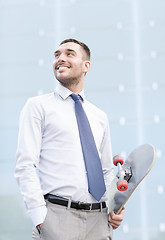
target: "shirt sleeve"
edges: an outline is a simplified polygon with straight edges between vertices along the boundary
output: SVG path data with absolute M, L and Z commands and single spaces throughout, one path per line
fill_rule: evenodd
M 20 116 L 19 132 L 18 139 L 18 145 L 16 155 L 15 177 L 16 177 L 22 195 L 27 209 L 32 219 L 34 225 L 36 226 L 41 223 L 43 223 L 46 216 L 47 210 L 46 205 L 38 176 L 36 169 L 38 165 L 39 161 L 42 142 L 43 120 L 43 115 L 41 105 L 37 101 L 32 98 L 28 100 L 23 109 Z
M 106 188 L 107 190 L 109 186 L 114 177 L 114 167 L 112 157 L 112 149 L 111 145 L 110 130 L 107 115 L 106 117 L 105 124 L 105 128 L 104 135 L 101 146 L 101 159 L 103 171 L 104 177 Z

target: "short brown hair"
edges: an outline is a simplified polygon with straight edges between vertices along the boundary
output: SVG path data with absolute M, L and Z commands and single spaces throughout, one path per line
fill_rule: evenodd
M 61 42 L 60 45 L 70 42 L 76 43 L 77 44 L 81 46 L 85 52 L 88 60 L 90 60 L 91 53 L 89 47 L 85 44 L 84 43 L 79 41 L 75 39 L 69 38 L 71 39 L 66 39 Z

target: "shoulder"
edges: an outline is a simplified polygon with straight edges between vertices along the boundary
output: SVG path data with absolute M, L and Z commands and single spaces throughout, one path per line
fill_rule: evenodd
M 34 115 L 39 114 L 40 114 L 40 115 L 44 113 L 44 110 L 47 105 L 48 105 L 51 100 L 52 99 L 53 99 L 54 94 L 53 92 L 51 93 L 45 94 L 33 97 L 28 98 L 24 105 L 24 106 L 21 112 L 23 113 L 36 114 Z
M 54 92 L 50 93 L 37 96 L 31 97 L 27 99 L 26 104 L 41 104 L 48 101 L 53 98 L 54 94 Z
M 98 117 L 107 122 L 107 118 L 108 120 L 107 115 L 105 112 L 95 105 L 87 100 L 86 99 L 84 103 L 86 108 L 89 112 L 91 112 Z
M 25 103 L 24 108 L 43 108 L 47 105 L 48 105 L 51 100 L 52 102 L 52 100 L 54 96 L 54 92 L 50 93 L 41 95 L 28 98 Z

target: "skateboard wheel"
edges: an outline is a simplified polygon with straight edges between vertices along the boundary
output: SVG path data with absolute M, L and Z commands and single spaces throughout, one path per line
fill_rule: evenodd
M 126 180 L 122 179 L 120 179 L 117 183 L 117 189 L 120 191 L 126 191 L 128 188 L 128 184 Z
M 116 167 L 118 162 L 119 163 L 122 165 L 123 165 L 124 161 L 122 156 L 118 155 L 117 155 L 113 157 L 113 162 Z

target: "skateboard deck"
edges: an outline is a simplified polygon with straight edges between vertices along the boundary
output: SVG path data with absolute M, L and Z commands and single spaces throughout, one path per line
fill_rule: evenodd
M 139 184 L 146 176 L 149 173 L 153 166 L 155 159 L 155 150 L 153 146 L 149 144 L 145 144 L 138 147 L 132 152 L 130 154 L 122 166 L 119 166 L 123 174 L 124 172 L 124 177 L 123 177 L 126 181 L 127 187 L 128 187 L 125 191 L 124 189 L 118 190 L 117 185 L 118 182 L 120 177 L 118 172 L 116 175 L 108 189 L 107 193 L 108 199 L 107 203 L 109 210 L 109 211 L 113 211 L 117 214 L 119 214 L 125 204 L 136 188 Z

